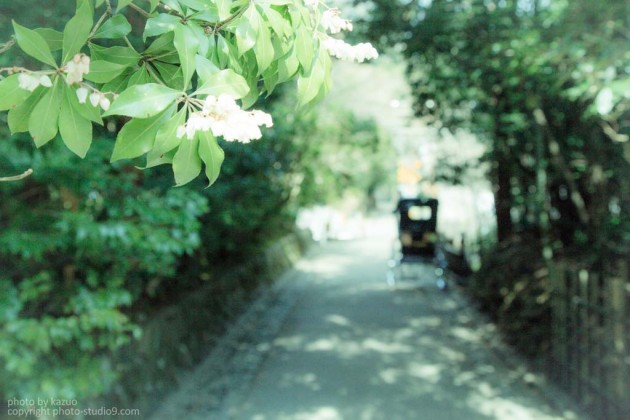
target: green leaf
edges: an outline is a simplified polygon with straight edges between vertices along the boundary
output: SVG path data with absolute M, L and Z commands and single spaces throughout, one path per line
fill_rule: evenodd
M 215 73 L 219 72 L 219 68 L 212 62 L 205 57 L 200 55 L 196 55 L 195 59 L 196 69 L 200 79 L 203 82 L 208 81 Z
M 205 32 L 203 28 L 194 22 L 189 22 L 188 26 L 196 36 L 198 43 L 198 54 L 205 56 L 207 55 L 210 47 L 210 41 L 209 37 Z
M 68 21 L 63 32 L 63 45 L 62 64 L 64 64 L 70 60 L 73 56 L 79 52 L 88 39 L 93 23 L 93 13 L 90 4 L 87 2 L 83 2 L 78 8 L 74 17 Z
M 211 3 L 205 0 L 179 0 L 180 3 L 193 9 L 197 11 L 214 10 L 216 13 L 217 7 Z
M 81 7 L 83 3 L 87 3 L 90 7 L 90 11 L 94 12 L 95 7 L 99 7 L 105 1 L 103 0 L 76 0 L 76 8 L 77 8 Z
M 295 47 L 296 54 L 299 61 L 305 71 L 308 71 L 311 67 L 313 62 L 314 54 L 314 42 L 313 35 L 304 25 L 300 25 L 298 29 L 296 34 Z
M 224 152 L 218 144 L 216 138 L 209 132 L 198 132 L 199 142 L 199 147 L 198 152 L 206 167 L 205 173 L 209 182 L 209 186 L 213 184 L 217 179 L 220 173 L 221 166 L 224 160 L 225 156 Z
M 197 95 L 212 95 L 217 96 L 221 94 L 228 94 L 237 99 L 239 99 L 247 95 L 250 89 L 246 80 L 241 76 L 237 74 L 231 69 L 225 69 L 227 70 L 222 70 L 210 76 L 207 80 L 195 93 Z
M 127 20 L 121 13 L 112 17 L 103 24 L 94 35 L 91 39 L 100 39 L 98 38 L 111 39 L 120 38 L 125 36 L 130 33 L 132 29 L 130 24 Z
M 219 68 L 226 68 L 230 63 L 231 51 L 236 49 L 232 43 L 219 34 L 217 36 L 216 55 L 216 59 L 213 60 Z M 240 69 L 236 67 L 232 67 L 235 71 L 240 72 Z M 235 63 L 236 65 L 240 67 L 239 63 Z
M 322 68 L 319 60 L 314 64 L 309 73 L 298 78 L 298 102 L 299 106 L 303 106 L 314 100 L 317 96 L 324 82 L 325 74 Z
M 90 121 L 82 116 L 74 107 L 72 99 L 76 98 L 76 92 L 71 87 L 64 87 L 64 95 L 61 107 L 61 112 L 59 116 L 59 131 L 63 141 L 68 148 L 79 157 L 84 158 L 91 145 L 92 139 L 92 125 Z
M 156 38 L 143 53 L 143 56 L 148 57 L 163 56 L 166 52 L 171 52 L 176 55 L 176 52 L 173 46 L 173 42 L 174 36 L 173 32 L 168 32 Z
M 162 63 L 158 61 L 152 62 L 153 66 L 158 72 L 164 83 L 173 88 L 179 90 L 183 90 L 184 86 L 183 81 L 183 74 L 180 66 L 175 65 L 166 63 Z
M 76 95 L 76 89 L 71 89 L 72 94 L 66 93 L 65 97 L 73 108 L 77 112 L 84 118 L 88 120 L 92 121 L 100 125 L 104 125 L 102 119 L 100 115 L 100 108 L 92 106 L 88 100 L 85 104 L 80 104 Z
M 200 174 L 202 167 L 198 151 L 199 140 L 197 136 L 192 139 L 184 138 L 181 143 L 173 159 L 172 163 L 175 180 L 177 185 L 183 185 L 191 181 Z
M 289 23 L 279 12 L 274 9 L 270 7 L 263 8 L 264 14 L 268 21 L 271 27 L 276 34 L 281 37 L 288 36 L 291 34 L 291 27 Z
M 155 143 L 151 152 L 157 155 L 161 155 L 176 148 L 182 141 L 182 139 L 177 137 L 176 135 L 178 127 L 182 126 L 185 122 L 186 114 L 186 109 L 183 108 L 167 121 L 159 130 L 156 137 Z
M 278 75 L 277 62 L 274 62 L 266 71 L 263 75 L 263 79 L 265 88 L 267 92 L 268 97 L 274 90 L 278 83 L 279 77 Z
M 279 83 L 283 83 L 293 78 L 298 70 L 299 66 L 299 60 L 297 59 L 297 55 L 293 52 L 292 52 L 281 60 L 278 61 Z
M 168 164 L 172 164 L 174 156 L 178 149 L 176 148 L 164 154 L 155 154 L 153 151 L 147 152 L 146 165 L 143 169 L 151 168 L 159 165 Z
M 225 20 L 229 18 L 231 16 L 231 12 L 232 0 L 216 0 L 215 2 L 220 20 Z
M 237 46 L 238 50 L 241 55 L 253 48 L 256 43 L 262 19 L 255 6 L 250 6 L 243 15 L 236 29 Z
M 19 85 L 18 74 L 14 74 L 0 81 L 0 111 L 5 111 L 14 108 L 24 102 L 33 92 L 20 88 Z
M 199 46 L 199 42 L 195 34 L 191 29 L 184 25 L 177 25 L 174 32 L 175 35 L 174 40 L 174 44 L 178 52 L 184 79 L 184 91 L 188 86 L 190 81 L 195 71 L 195 55 L 197 54 Z
M 248 109 L 256 103 L 260 95 L 258 88 L 258 77 L 253 73 L 247 81 L 249 88 L 249 92 L 245 97 L 241 98 L 241 107 L 244 109 Z
M 142 57 L 140 54 L 130 47 L 116 46 L 107 48 L 91 43 L 89 47 L 91 54 L 91 58 L 93 61 L 102 60 L 114 63 L 121 64 L 128 66 L 134 66 L 138 64 Z
M 12 134 L 28 131 L 28 125 L 29 117 L 36 106 L 44 95 L 49 89 L 40 86 L 20 105 L 10 110 L 8 114 L 8 125 Z
M 262 74 L 271 64 L 274 58 L 274 50 L 273 45 L 271 39 L 271 34 L 267 26 L 262 25 L 258 31 L 257 40 L 256 44 L 254 46 L 254 50 L 256 54 L 256 59 L 258 66 L 258 74 Z
M 162 13 L 157 16 L 149 19 L 148 19 L 146 23 L 144 32 L 143 37 L 146 41 L 146 38 L 161 35 L 175 30 L 175 28 L 180 24 L 180 18 L 170 14 Z
M 84 77 L 87 80 L 97 83 L 104 83 L 108 82 L 112 80 L 122 73 L 127 67 L 126 65 L 118 64 L 105 61 L 101 60 L 95 60 L 90 63 L 90 69 L 89 73 L 85 74 Z
M 184 15 L 184 12 L 178 1 L 179 0 L 161 0 L 161 2 L 172 9 L 176 11 L 181 15 Z
M 101 89 L 102 91 L 107 92 L 122 93 L 127 87 L 129 81 L 133 73 L 132 69 L 127 68 L 123 73 L 111 81 L 103 85 Z
M 62 93 L 60 77 L 57 77 L 53 82 L 53 86 L 48 90 L 34 108 L 29 118 L 29 131 L 35 143 L 38 148 L 42 146 L 54 138 L 58 131 L 58 124 L 60 111 L 62 103 Z
M 60 50 L 63 48 L 63 33 L 59 31 L 49 28 L 38 28 L 33 30 L 43 37 L 52 52 Z
M 110 108 L 103 116 L 119 115 L 123 115 L 131 117 L 146 118 L 156 115 L 165 109 L 177 99 L 182 94 L 178 91 L 158 84 L 150 83 L 149 84 L 137 85 L 132 86 L 123 91 L 116 100 L 115 99 Z
M 130 77 L 128 82 L 129 86 L 138 85 L 154 82 L 153 78 L 149 73 L 145 64 L 140 69 L 134 72 Z
M 13 21 L 13 25 L 17 42 L 20 48 L 26 53 L 32 57 L 44 63 L 54 67 L 58 67 L 52 55 L 52 53 L 46 41 L 40 34 L 35 31 L 22 26 Z
M 125 124 L 119 133 L 117 137 L 111 159 L 112 162 L 122 159 L 134 158 L 143 155 L 152 149 L 158 130 L 174 111 L 174 107 L 171 107 L 163 112 L 150 118 L 143 119 L 135 118 Z
M 117 12 L 118 12 L 133 2 L 133 0 L 118 0 L 117 5 Z
M 149 12 L 151 13 L 152 12 L 156 9 L 159 4 L 159 0 L 149 0 L 150 4 L 150 8 Z

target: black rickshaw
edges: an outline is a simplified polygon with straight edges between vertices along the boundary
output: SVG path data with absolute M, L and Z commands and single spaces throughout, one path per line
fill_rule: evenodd
M 399 200 L 396 210 L 398 221 L 398 239 L 394 249 L 394 255 L 390 261 L 390 267 L 387 280 L 391 285 L 395 284 L 402 275 L 404 264 L 421 264 L 425 266 L 434 266 L 437 286 L 441 289 L 446 289 L 446 283 L 444 277 L 445 259 L 438 243 L 437 220 L 438 200 L 431 198 L 410 198 Z

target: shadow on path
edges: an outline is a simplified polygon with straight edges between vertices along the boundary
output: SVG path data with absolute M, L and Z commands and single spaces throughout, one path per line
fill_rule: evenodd
M 360 240 L 329 243 L 313 250 L 281 285 L 285 298 L 278 301 L 288 309 L 273 319 L 263 310 L 246 323 L 252 334 L 242 338 L 234 356 L 199 369 L 194 375 L 206 379 L 196 384 L 224 380 L 223 394 L 219 399 L 212 387 L 194 386 L 167 401 L 155 418 L 212 418 L 269 420 L 292 419 L 526 419 L 577 418 L 573 413 L 560 411 L 544 397 L 548 390 L 542 381 L 517 363 L 509 364 L 488 347 L 488 339 L 496 336 L 493 326 L 483 320 L 456 290 L 445 293 L 434 287 L 433 270 L 429 267 L 419 272 L 419 283 L 406 283 L 393 290 L 384 282 L 394 226 L 389 219 L 372 220 L 371 235 Z M 238 357 L 239 352 L 251 355 Z M 208 404 L 214 398 L 213 408 Z

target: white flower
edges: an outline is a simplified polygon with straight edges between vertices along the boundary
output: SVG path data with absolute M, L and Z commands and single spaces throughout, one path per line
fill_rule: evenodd
M 90 57 L 86 55 L 82 54 L 76 54 L 71 61 L 70 61 L 65 65 L 66 79 L 67 83 L 70 84 L 79 83 L 83 81 L 83 75 L 89 73 L 90 67 Z
M 341 59 L 349 59 L 351 55 L 350 56 L 351 49 L 351 45 L 341 40 L 333 38 L 327 38 L 324 42 L 324 46 L 327 50 L 331 56 Z
M 201 110 L 192 113 L 185 124 L 177 128 L 177 137 L 182 138 L 185 134 L 188 139 L 192 139 L 197 131 L 211 131 L 214 136 L 222 136 L 227 141 L 238 141 L 246 143 L 252 140 L 261 138 L 262 134 L 259 127 L 261 125 L 268 127 L 272 126 L 272 120 L 270 115 L 261 111 L 256 110 L 248 112 L 241 110 L 234 98 L 229 95 L 221 95 L 217 97 L 211 95 L 207 97 Z
M 41 83 L 41 78 L 35 75 L 27 73 L 20 73 L 18 76 L 18 83 L 20 88 L 33 92 Z
M 107 111 L 109 108 L 111 104 L 109 99 L 107 97 L 103 96 L 102 97 L 99 103 L 100 107 L 105 111 Z
M 319 4 L 319 0 L 305 0 L 305 5 L 310 8 L 313 9 L 317 8 Z
M 355 60 L 358 62 L 362 62 L 368 59 L 373 59 L 378 58 L 378 51 L 369 43 L 361 43 L 354 46 L 338 39 L 329 38 L 324 41 L 324 45 L 330 55 L 340 59 L 349 60 Z
M 43 75 L 39 77 L 39 84 L 45 87 L 50 87 L 52 86 L 52 82 L 50 78 L 46 75 Z
M 93 92 L 89 97 L 90 102 L 94 107 L 98 106 L 101 100 L 102 96 L 103 95 L 99 92 Z
M 86 102 L 87 98 L 87 97 L 89 93 L 88 89 L 84 87 L 81 87 L 77 89 L 76 93 L 79 103 L 83 104 L 84 103 Z
M 267 127 L 268 128 L 272 127 L 273 125 L 272 119 L 270 115 L 264 112 L 258 110 L 254 110 L 250 113 L 253 119 L 257 125 L 263 125 Z
M 378 58 L 378 53 L 376 49 L 369 43 L 360 43 L 353 47 L 354 53 L 354 59 L 359 62 L 362 62 L 369 59 L 374 59 Z
M 347 20 L 340 17 L 340 10 L 335 8 L 326 10 L 322 15 L 321 23 L 324 28 L 332 34 L 340 33 L 343 30 L 352 31 L 353 27 L 351 22 Z

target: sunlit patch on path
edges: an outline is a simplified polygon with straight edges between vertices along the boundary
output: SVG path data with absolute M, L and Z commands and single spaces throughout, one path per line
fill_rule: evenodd
M 456 289 L 444 294 L 429 282 L 393 289 L 384 282 L 394 226 L 388 218 L 370 220 L 377 234 L 353 241 L 339 241 L 316 246 L 309 255 L 270 292 L 270 297 L 232 331 L 230 351 L 215 353 L 183 383 L 180 391 L 172 395 L 156 413 L 155 419 L 179 418 L 196 419 L 216 418 L 269 420 L 293 419 L 533 419 L 578 418 L 552 403 L 554 392 L 514 358 L 496 347 L 496 332 Z

